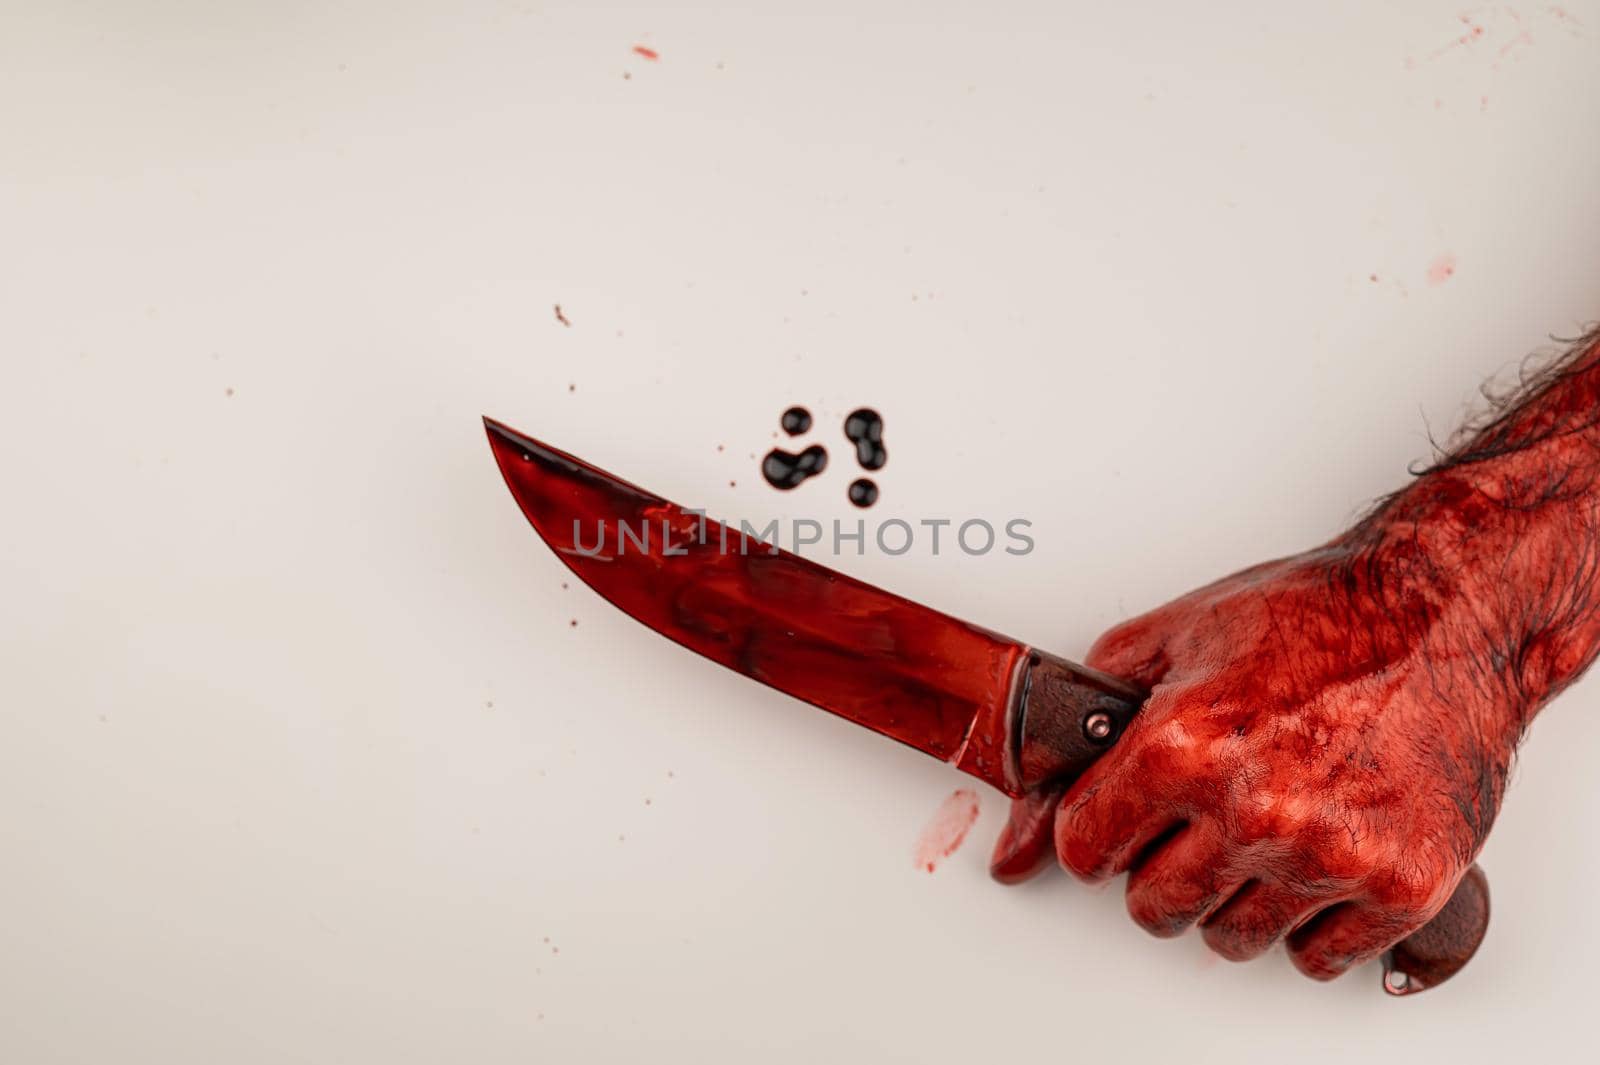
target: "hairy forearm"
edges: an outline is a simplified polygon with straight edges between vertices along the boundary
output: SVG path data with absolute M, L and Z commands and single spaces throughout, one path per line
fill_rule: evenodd
M 1430 667 L 1449 674 L 1439 693 L 1483 716 L 1483 739 L 1512 745 L 1538 710 L 1591 664 L 1600 650 L 1600 334 L 1596 332 L 1526 383 L 1515 395 L 1501 399 L 1483 422 L 1463 432 L 1438 464 L 1385 503 L 1343 541 L 1381 560 L 1385 573 L 1406 575 L 1383 590 L 1385 608 L 1428 630 L 1423 651 L 1435 659 Z

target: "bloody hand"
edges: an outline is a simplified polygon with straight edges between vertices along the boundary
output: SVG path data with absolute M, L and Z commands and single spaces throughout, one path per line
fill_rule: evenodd
M 1324 551 L 1248 570 L 1120 627 L 1099 640 L 1086 664 L 1147 686 L 1152 695 L 1123 738 L 1062 800 L 1053 822 L 1055 849 L 1063 865 L 1084 879 L 1099 880 L 1130 870 L 1126 902 L 1135 921 L 1158 936 L 1175 936 L 1198 922 L 1211 949 L 1234 960 L 1255 957 L 1298 927 L 1290 949 L 1303 972 L 1328 978 L 1377 953 L 1421 924 L 1442 905 L 1477 851 L 1494 813 L 1511 753 L 1510 734 L 1486 735 L 1473 716 L 1433 695 L 1433 674 L 1416 643 L 1371 607 L 1369 578 L 1346 552 Z M 1049 830 L 1025 798 L 1015 815 Z M 1037 841 L 1002 839 L 1003 850 Z
M 1086 663 L 1149 689 L 1151 697 L 1119 743 L 1065 792 L 1048 787 L 1017 802 L 995 851 L 994 873 L 1006 881 L 1032 874 L 1052 845 L 1062 865 L 1088 881 L 1128 872 L 1127 905 L 1135 921 L 1157 936 L 1176 936 L 1197 923 L 1212 950 L 1235 961 L 1257 956 L 1283 938 L 1301 972 L 1327 980 L 1376 955 L 1421 926 L 1443 906 L 1484 841 L 1498 808 L 1515 745 L 1534 712 L 1592 662 L 1600 643 L 1600 352 L 1590 338 L 1404 492 L 1390 498 L 1359 526 L 1320 549 L 1248 569 L 1107 632 Z

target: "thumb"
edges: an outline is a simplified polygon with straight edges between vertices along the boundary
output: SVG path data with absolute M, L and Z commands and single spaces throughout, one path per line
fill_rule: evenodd
M 1055 810 L 1066 789 L 1064 785 L 1046 784 L 1028 794 L 1013 800 L 1008 821 L 997 840 L 990 862 L 991 876 L 999 882 L 1008 884 L 1019 883 L 1032 877 L 1043 869 L 1053 855 L 1054 823 Z
M 1162 610 L 1158 610 L 1121 623 L 1102 635 L 1088 652 L 1084 663 L 1091 668 L 1122 678 L 1148 690 L 1163 680 L 1170 667 L 1168 646 L 1171 635 L 1171 621 Z

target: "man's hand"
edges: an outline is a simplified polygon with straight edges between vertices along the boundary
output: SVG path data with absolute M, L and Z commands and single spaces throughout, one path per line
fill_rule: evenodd
M 1117 744 L 1063 794 L 1048 788 L 1017 802 L 994 855 L 995 876 L 1010 881 L 1031 874 L 1050 850 L 1074 874 L 1095 882 L 1128 871 L 1127 906 L 1135 921 L 1157 936 L 1175 936 L 1198 924 L 1210 948 L 1231 960 L 1254 958 L 1285 937 L 1295 964 L 1307 975 L 1327 980 L 1379 954 L 1427 922 L 1443 906 L 1480 848 L 1495 816 L 1516 743 L 1532 713 L 1590 664 L 1600 646 L 1600 363 L 1592 339 L 1440 464 L 1350 532 L 1321 549 L 1243 571 L 1116 628 L 1098 640 L 1086 663 L 1150 690 L 1148 702 Z
M 1126 902 L 1135 921 L 1157 936 L 1176 936 L 1198 922 L 1211 949 L 1236 961 L 1256 956 L 1293 931 L 1290 948 L 1297 965 L 1307 974 L 1328 979 L 1375 955 L 1422 924 L 1442 906 L 1473 858 L 1492 819 L 1512 750 L 1508 734 L 1486 737 L 1467 714 L 1436 696 L 1434 669 L 1419 643 L 1371 608 L 1350 585 L 1349 557 L 1339 552 L 1322 552 L 1251 569 L 1108 632 L 1090 653 L 1087 664 L 1150 689 L 1151 697 L 1119 743 L 1068 791 L 1053 820 L 1055 850 L 1064 867 L 1092 882 L 1130 871 Z M 1023 799 L 1014 815 L 1044 833 L 1052 829 Z M 1038 841 L 1009 832 L 995 861 Z

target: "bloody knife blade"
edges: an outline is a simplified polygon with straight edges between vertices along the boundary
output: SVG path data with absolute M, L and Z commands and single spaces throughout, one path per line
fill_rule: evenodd
M 641 624 L 730 669 L 939 758 L 1015 797 L 1045 788 L 1057 796 L 1119 737 L 1143 702 L 1143 694 L 1126 682 L 1072 663 L 866 584 L 685 509 L 485 417 L 489 440 L 506 483 L 531 525 L 581 581 Z M 1441 912 L 1384 956 L 1384 990 L 1406 995 L 1439 984 L 1464 966 L 1484 938 L 1489 912 L 1487 881 L 1474 865 Z M 1025 875 L 1043 855 L 1029 854 L 1005 875 Z
M 737 672 L 932 755 L 1014 796 L 1044 781 L 1076 775 L 1113 741 L 1141 702 L 1141 694 L 1123 682 L 1072 664 L 839 573 L 678 506 L 486 417 L 485 426 L 502 474 L 529 522 L 578 578 L 629 616 L 690 649 Z M 1028 714 L 1029 703 L 1047 700 L 1050 714 Z

